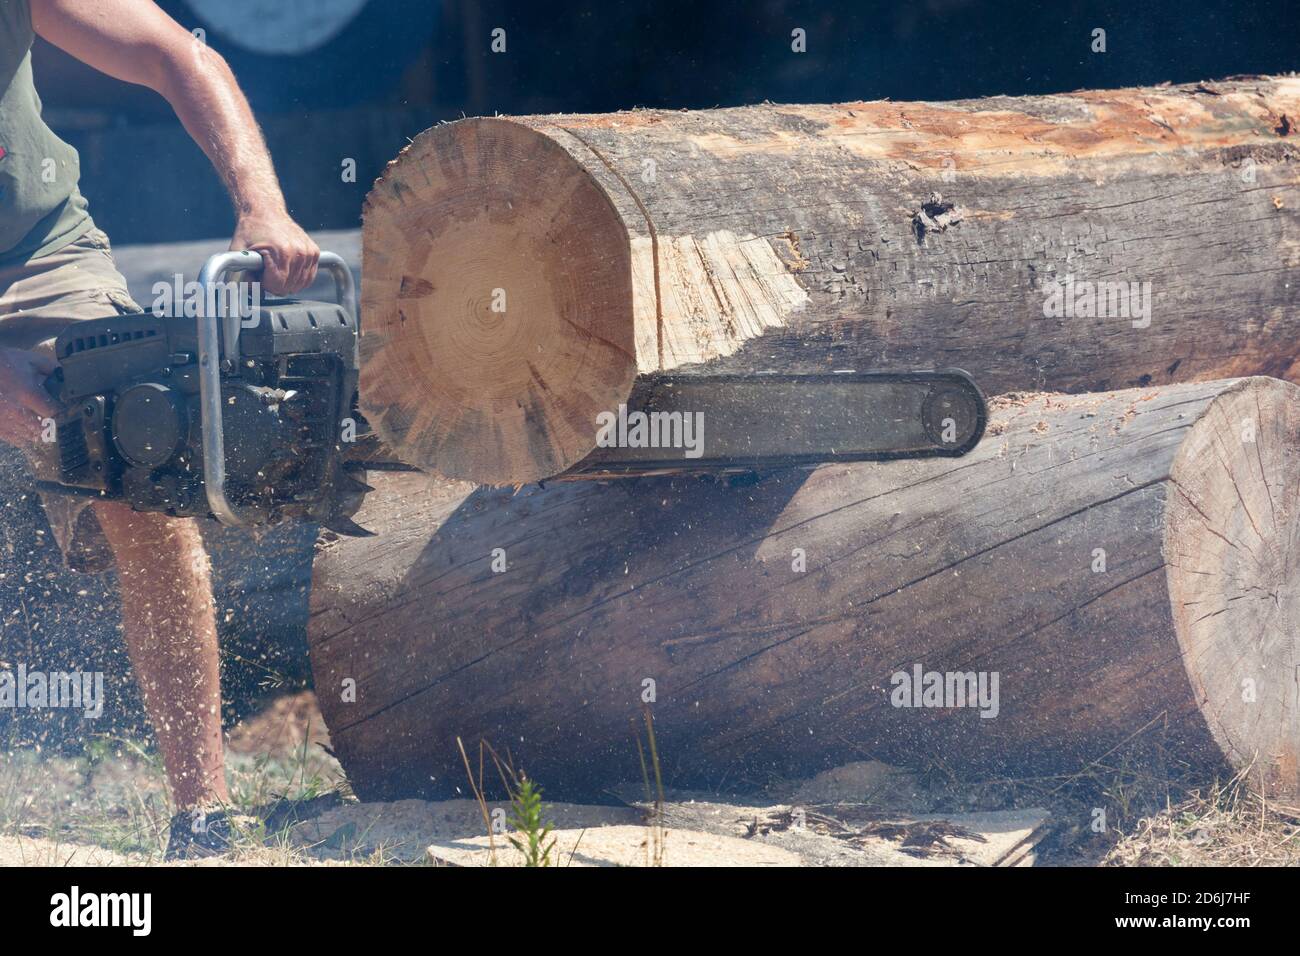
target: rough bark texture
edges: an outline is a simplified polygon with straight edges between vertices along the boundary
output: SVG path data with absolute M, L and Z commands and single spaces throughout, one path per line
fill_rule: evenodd
M 425 131 L 392 164 L 367 198 L 364 229 L 363 405 L 385 438 L 408 461 L 449 477 L 504 484 L 544 478 L 575 464 L 595 443 L 594 416 L 626 399 L 636 375 L 667 368 L 701 373 L 958 366 L 973 373 L 989 395 L 1021 387 L 1074 392 L 1258 374 L 1300 380 L 1299 163 L 1294 131 L 1300 112 L 1300 78 L 1245 78 L 1211 84 L 932 104 L 884 102 L 466 120 Z M 1053 283 L 1150 283 L 1150 317 L 1044 314 Z
M 1134 736 L 1157 731 L 1183 760 L 1250 766 L 1272 792 L 1296 795 L 1300 723 L 1296 680 L 1300 626 L 1300 388 L 1277 380 L 1254 378 L 1073 396 L 1043 395 L 999 400 L 985 441 L 964 460 L 830 466 L 768 475 L 749 485 L 682 478 L 535 486 L 517 495 L 414 475 L 383 475 L 359 518 L 380 536 L 327 542 L 316 559 L 310 637 L 316 686 L 336 750 L 360 796 L 371 798 L 451 792 L 465 781 L 455 738 L 487 738 L 558 796 L 592 792 L 641 775 L 630 726 L 652 679 L 659 746 L 669 783 L 716 785 L 812 771 L 867 755 L 903 764 L 936 760 L 979 774 L 1042 772 L 1074 768 Z M 981 718 L 979 709 L 892 707 L 892 675 L 922 670 L 998 673 L 998 716 Z

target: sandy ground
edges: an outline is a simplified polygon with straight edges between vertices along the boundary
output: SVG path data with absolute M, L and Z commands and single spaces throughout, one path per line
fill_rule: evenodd
M 125 855 L 100 847 L 63 843 L 48 838 L 15 836 L 0 837 L 0 866 L 118 866 L 144 862 L 142 858 Z
M 1223 786 L 1199 793 L 1147 798 L 1149 813 L 1122 813 L 1142 803 L 1123 767 L 1046 787 L 999 780 L 974 786 L 861 760 L 802 781 L 776 781 L 760 794 L 667 793 L 659 806 L 643 801 L 640 785 L 611 789 L 628 797 L 623 805 L 544 804 L 546 859 L 559 866 L 1018 866 L 1066 863 L 1099 864 L 1300 863 L 1300 810 L 1270 806 L 1237 787 Z M 233 800 L 245 818 L 231 854 L 192 865 L 389 866 L 510 866 L 524 863 L 508 804 L 459 800 L 359 804 L 350 795 L 343 773 L 328 752 L 328 737 L 310 692 L 282 696 L 227 735 L 228 768 Z M 30 750 L 0 755 L 0 866 L 159 865 L 170 813 L 160 769 L 152 752 L 135 740 L 92 740 L 82 757 L 50 757 Z M 1093 832 L 1098 804 L 1114 815 L 1105 832 Z

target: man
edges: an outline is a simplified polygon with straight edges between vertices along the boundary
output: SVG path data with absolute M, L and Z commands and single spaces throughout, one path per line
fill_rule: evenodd
M 78 154 L 45 126 L 31 72 L 30 49 L 35 34 L 109 76 L 152 88 L 164 97 L 225 182 L 238 214 L 231 248 L 259 250 L 266 263 L 261 285 L 273 294 L 295 293 L 315 279 L 319 250 L 287 212 L 267 149 L 247 102 L 224 60 L 148 0 L 0 0 L 0 440 L 39 458 L 42 421 L 54 411 L 41 383 L 52 367 L 51 339 L 71 322 L 138 310 L 113 263 L 106 236 L 95 227 L 78 188 Z M 97 571 L 115 563 L 120 584 L 126 645 L 158 741 L 176 808 L 168 851 L 170 857 L 220 852 L 229 837 L 221 728 L 218 650 L 208 565 L 194 521 L 133 512 L 117 502 L 92 502 L 51 495 L 43 502 L 66 561 L 74 570 Z

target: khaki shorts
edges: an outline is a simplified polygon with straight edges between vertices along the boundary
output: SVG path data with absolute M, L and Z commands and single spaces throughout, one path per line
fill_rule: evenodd
M 54 338 L 73 322 L 144 311 L 132 299 L 112 257 L 107 234 L 94 227 L 79 238 L 51 254 L 32 261 L 0 267 L 0 347 L 52 352 Z M 43 496 L 43 505 L 53 533 L 69 569 L 95 574 L 111 566 L 113 558 L 88 499 L 54 494 Z M 47 473 L 55 465 L 53 446 L 20 452 L 0 444 L 0 454 L 16 457 L 25 453 L 34 472 Z M 17 489 L 0 489 L 0 494 L 11 494 Z

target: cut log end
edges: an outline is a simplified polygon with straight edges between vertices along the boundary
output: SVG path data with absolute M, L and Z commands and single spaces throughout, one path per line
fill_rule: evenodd
M 365 205 L 362 408 L 383 439 L 402 460 L 446 476 L 493 484 L 525 483 L 553 475 L 576 463 L 595 446 L 596 416 L 627 398 L 636 372 L 628 235 L 622 221 L 591 175 L 554 141 L 520 124 L 483 118 L 440 126 L 418 137 L 376 185 Z
M 1233 764 L 1257 776 L 1267 792 L 1300 794 L 1300 554 L 1300 412 L 1293 387 L 1272 379 L 1254 378 L 1212 403 L 1189 435 L 1172 467 L 1165 535 L 1165 550 L 1171 607 L 1182 657 L 1200 710 L 1221 749 Z

